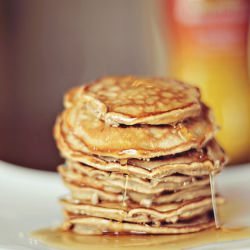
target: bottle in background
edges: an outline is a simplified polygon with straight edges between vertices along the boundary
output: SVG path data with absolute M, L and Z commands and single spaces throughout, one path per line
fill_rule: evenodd
M 162 5 L 164 29 L 163 34 L 167 31 L 167 36 L 168 58 L 170 65 L 170 76 L 198 85 L 201 88 L 203 97 L 206 103 L 214 109 L 217 123 L 221 126 L 221 130 L 218 134 L 218 139 L 226 150 L 232 163 L 249 161 L 250 151 L 250 87 L 248 75 L 247 57 L 247 43 L 249 8 L 249 2 L 246 0 L 163 0 Z

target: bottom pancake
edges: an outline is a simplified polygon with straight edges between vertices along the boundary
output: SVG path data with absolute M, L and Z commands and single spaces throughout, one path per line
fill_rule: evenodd
M 211 198 L 207 197 L 202 199 L 185 202 L 160 205 L 153 205 L 149 208 L 145 208 L 136 203 L 127 203 L 126 206 L 120 203 L 104 202 L 94 205 L 90 203 L 83 203 L 67 198 L 61 199 L 62 204 L 68 217 L 72 217 L 84 215 L 95 217 L 104 218 L 118 221 L 122 222 L 145 223 L 151 223 L 158 224 L 164 222 L 171 223 L 175 223 L 179 221 L 188 220 L 207 213 L 207 212 L 212 210 Z M 223 203 L 223 199 L 220 197 L 216 197 L 216 202 L 218 205 Z
M 210 228 L 215 226 L 213 217 L 208 213 L 207 214 L 189 221 L 172 224 L 167 224 L 167 223 L 155 225 L 145 224 L 140 224 L 124 222 L 120 222 L 107 219 L 100 218 L 87 216 L 82 216 L 74 217 L 66 221 L 62 227 L 66 231 L 71 231 L 77 234 L 87 235 L 86 234 L 92 235 L 109 234 L 107 233 L 118 234 L 181 234 L 197 232 Z

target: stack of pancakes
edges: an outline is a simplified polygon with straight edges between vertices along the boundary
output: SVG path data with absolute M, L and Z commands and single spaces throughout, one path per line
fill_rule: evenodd
M 211 111 L 200 100 L 200 93 L 197 88 L 175 80 L 162 78 L 141 78 L 128 76 L 126 77 L 105 77 L 89 84 L 72 89 L 65 95 L 64 102 L 65 109 L 56 121 L 54 133 L 58 148 L 66 161 L 64 165 L 59 166 L 59 171 L 65 184 L 71 190 L 71 195 L 60 199 L 64 209 L 65 220 L 62 228 L 80 234 L 129 233 L 160 234 L 176 234 L 200 231 L 214 226 L 213 209 L 212 202 L 219 204 L 224 200 L 217 195 L 212 197 L 209 177 L 220 172 L 226 160 L 224 153 L 214 138 L 217 128 L 214 123 Z

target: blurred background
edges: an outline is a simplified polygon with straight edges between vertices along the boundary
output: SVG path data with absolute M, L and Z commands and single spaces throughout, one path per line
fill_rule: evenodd
M 52 129 L 56 116 L 62 109 L 62 97 L 66 90 L 107 74 L 166 75 L 172 76 L 199 86 L 206 102 L 214 108 L 216 118 L 222 129 L 218 136 L 220 141 L 229 153 L 232 163 L 248 162 L 250 158 L 250 95 L 249 70 L 249 1 L 245 0 L 103 0 L 0 0 L 0 159 L 17 164 L 29 167 L 55 171 L 57 164 L 61 161 L 52 137 Z

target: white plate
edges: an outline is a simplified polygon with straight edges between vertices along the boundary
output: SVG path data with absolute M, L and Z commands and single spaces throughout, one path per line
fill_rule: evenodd
M 19 167 L 0 161 L 0 250 L 45 250 L 54 249 L 43 245 L 34 240 L 29 237 L 30 232 L 38 229 L 58 225 L 62 220 L 62 212 L 57 200 L 61 196 L 67 192 L 56 173 L 34 170 Z M 243 165 L 233 168 L 225 169 L 219 176 L 216 181 L 219 191 L 225 196 L 229 198 L 230 202 L 240 203 L 244 199 L 247 203 L 248 210 L 246 209 L 235 217 L 235 222 L 250 226 L 250 165 Z M 217 244 L 195 248 L 196 249 L 250 249 L 250 239 L 248 240 Z

